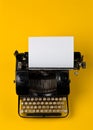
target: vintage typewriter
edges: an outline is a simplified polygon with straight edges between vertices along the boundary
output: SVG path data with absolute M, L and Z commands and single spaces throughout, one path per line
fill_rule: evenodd
M 74 52 L 73 48 L 73 44 L 74 40 L 73 37 L 31 37 L 33 38 L 29 38 L 29 52 L 20 53 L 16 50 L 14 54 L 16 57 L 16 80 L 15 78 L 16 86 L 16 92 L 18 96 L 18 112 L 21 117 L 65 117 L 67 116 L 69 111 L 68 104 L 68 95 L 70 92 L 70 87 L 69 70 L 72 69 L 78 70 L 81 68 L 79 67 L 85 68 L 87 64 L 83 61 L 83 57 L 80 52 Z

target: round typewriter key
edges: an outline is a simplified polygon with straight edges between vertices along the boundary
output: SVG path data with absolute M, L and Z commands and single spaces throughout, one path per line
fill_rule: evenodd
M 59 106 L 58 106 L 59 109 L 63 107 Z
M 60 96 L 59 101 L 62 101 L 62 98 Z
M 45 104 L 43 103 L 45 102 L 41 102 L 41 105 Z
M 38 108 L 41 109 L 41 106 L 39 104 Z
M 55 98 L 55 101 L 58 101 L 58 98 Z
M 23 106 L 22 108 L 25 109 L 27 107 Z
M 31 109 L 33 109 L 33 106 L 30 106 Z
M 26 108 L 25 113 L 27 113 L 27 109 Z
M 21 106 L 22 105 L 25 103 L 21 102 Z
M 33 102 L 29 102 L 29 105 L 33 104 L 31 103 Z
M 48 102 L 45 102 L 45 105 L 48 105 Z
M 40 111 L 41 112 L 43 112 L 42 108 Z
M 34 108 L 32 111 L 33 112 L 35 112 Z
M 29 103 L 25 102 L 25 106 L 26 105 Z
M 43 101 L 46 101 L 46 98 L 43 98 Z
M 51 106 L 49 107 L 52 109 L 55 107 Z
M 42 101 L 42 98 L 39 98 L 39 101 Z
M 47 108 L 46 110 L 45 108 L 44 112 L 48 112 Z
M 34 109 L 37 109 L 37 106 L 34 106 Z
M 64 102 L 60 102 L 60 104 L 64 105 Z
M 29 113 L 33 112 L 29 109 L 28 112 Z
M 37 108 L 36 112 L 38 113 L 39 111 Z
M 55 108 L 54 110 L 53 108 L 53 112 L 56 112 Z
M 26 98 L 23 98 L 23 101 L 26 101 Z
M 50 101 L 50 98 L 47 98 L 47 101 Z
M 49 110 L 50 114 L 52 111 L 50 108 Z
M 57 105 L 54 105 L 54 108 L 57 109 Z
M 66 97 L 63 97 L 63 101 L 66 101 Z
M 38 98 L 35 98 L 35 101 L 38 101 Z
M 54 102 L 53 101 L 53 105 L 56 105 L 58 103 Z
M 49 105 L 47 105 L 46 108 L 49 109 Z
M 26 108 L 29 109 L 31 107 L 27 106 Z
M 27 98 L 27 101 L 30 101 L 30 98 Z
M 61 111 L 57 109 L 56 111 L 59 112 Z
M 54 101 L 54 98 L 51 98 L 51 101 Z
M 58 103 L 58 105 L 62 103 L 60 102 L 56 102 L 57 105 Z
M 34 98 L 31 98 L 31 101 L 34 101 Z
M 61 108 L 64 109 L 66 107 L 63 105 L 61 105 Z
M 36 105 L 36 102 L 33 102 L 33 105 Z
M 41 102 L 37 102 L 37 105 L 41 104 L 39 103 Z
M 43 109 L 47 107 L 46 106 L 42 106 Z
M 53 102 L 49 102 L 50 106 L 52 103 Z

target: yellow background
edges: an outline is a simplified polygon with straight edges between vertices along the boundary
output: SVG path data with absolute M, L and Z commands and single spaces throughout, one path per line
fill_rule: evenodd
M 93 23 L 93 4 L 92 0 L 25 0 L 0 0 L 0 130 L 12 129 L 23 130 L 56 130 L 60 129 L 67 130 L 82 130 L 93 129 Z M 15 92 L 15 84 L 12 82 L 15 78 L 15 67 L 16 63 L 15 58 L 13 54 L 16 49 L 20 52 L 28 51 L 28 36 L 74 36 L 75 40 L 75 51 L 79 51 L 85 55 L 85 59 L 87 63 L 87 70 L 80 70 L 79 76 L 74 76 L 74 72 L 73 69 L 70 73 L 71 84 L 71 91 L 69 97 L 69 104 L 70 112 L 68 118 L 58 119 L 29 119 L 20 118 L 17 113 L 17 96 Z

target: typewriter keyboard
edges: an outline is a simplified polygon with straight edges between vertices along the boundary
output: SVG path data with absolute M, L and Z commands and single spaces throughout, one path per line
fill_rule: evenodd
M 23 117 L 38 116 L 60 116 L 64 117 L 68 114 L 67 97 L 63 96 L 65 97 L 30 97 L 20 96 L 19 99 L 19 115 Z

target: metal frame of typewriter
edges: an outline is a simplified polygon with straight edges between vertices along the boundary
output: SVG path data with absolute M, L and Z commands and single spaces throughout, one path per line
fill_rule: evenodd
M 16 92 L 18 96 L 18 112 L 21 117 L 65 117 L 67 116 L 69 111 L 68 104 L 68 95 L 70 92 L 70 84 L 69 73 L 69 69 L 48 69 L 30 70 L 29 71 L 28 64 L 28 52 L 20 53 L 17 52 L 19 51 L 15 51 L 14 55 L 16 56 L 16 80 L 15 78 L 16 85 Z M 48 112 L 40 112 L 39 110 L 36 112 L 31 112 L 24 114 L 20 114 L 20 104 L 22 104 L 25 102 L 21 102 L 24 100 L 27 100 L 23 97 L 31 97 L 31 100 L 33 99 L 37 100 L 41 98 L 41 100 L 47 100 L 51 98 L 52 101 L 52 99 L 56 100 L 60 100 L 59 99 L 63 101 L 64 97 L 66 98 L 66 102 L 64 99 L 64 103 L 67 105 L 66 108 L 67 109 L 66 113 L 58 111 L 56 111 L 57 109 L 53 112 L 52 111 Z M 85 62 L 83 62 L 83 57 L 80 52 L 74 52 L 74 68 L 72 69 L 79 70 L 81 66 L 83 68 L 87 67 Z M 28 98 L 27 98 L 28 102 L 30 99 Z M 52 103 L 57 103 L 57 101 L 56 101 Z M 49 101 L 44 102 L 42 103 L 46 103 Z M 35 79 L 35 83 L 34 81 Z M 51 79 L 51 83 L 50 81 Z M 45 84 L 44 82 L 45 80 Z M 22 101 L 20 100 L 22 99 Z M 31 103 L 33 102 L 29 102 Z

